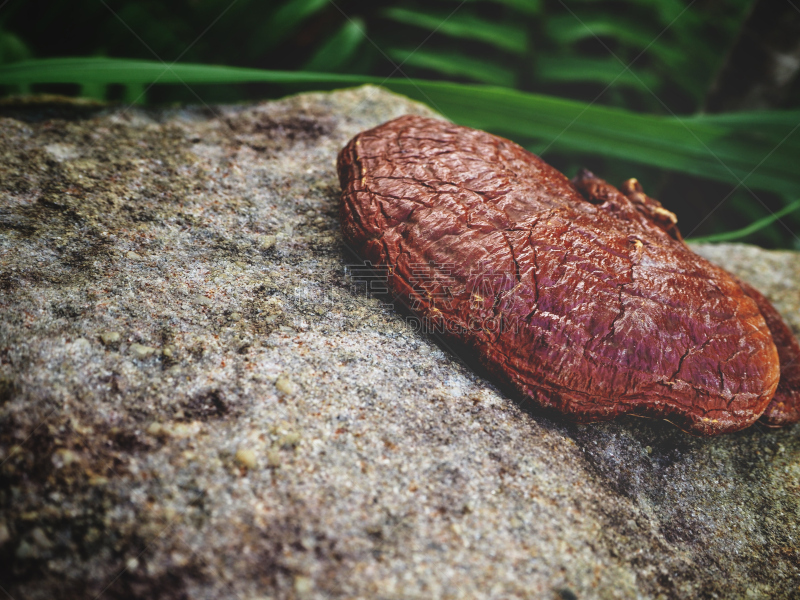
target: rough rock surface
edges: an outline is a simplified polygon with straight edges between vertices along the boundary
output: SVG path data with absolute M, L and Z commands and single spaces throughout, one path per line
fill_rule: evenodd
M 771 431 L 760 426 L 712 439 L 694 438 L 665 423 L 631 418 L 592 426 L 549 420 L 504 395 L 462 361 L 365 293 L 366 285 L 344 273 L 349 257 L 339 234 L 335 153 L 355 133 L 406 112 L 429 114 L 428 109 L 374 88 L 310 95 L 257 105 L 206 110 L 71 112 L 67 106 L 53 118 L 31 108 L 0 120 L 0 584 L 14 600 L 33 598 L 603 598 L 792 597 L 800 585 L 800 426 Z M 757 286 L 800 332 L 800 256 L 730 244 L 697 250 Z

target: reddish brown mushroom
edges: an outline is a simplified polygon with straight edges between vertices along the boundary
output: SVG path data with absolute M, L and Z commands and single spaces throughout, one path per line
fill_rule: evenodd
M 697 255 L 682 242 L 675 217 L 631 180 L 619 190 L 585 171 L 572 182 L 531 153 L 501 137 L 434 119 L 407 115 L 355 136 L 339 154 L 338 169 L 342 189 L 341 216 L 345 240 L 366 260 L 389 269 L 391 291 L 428 324 L 475 353 L 491 374 L 542 406 L 583 422 L 609 419 L 624 414 L 666 418 L 692 433 L 709 435 L 738 430 L 755 422 L 770 404 L 768 424 L 777 425 L 799 420 L 800 367 L 788 368 L 793 377 L 779 403 L 770 403 L 779 384 L 780 364 L 800 357 L 796 341 L 764 297 Z
M 766 297 L 745 282 L 738 281 L 744 292 L 756 301 L 770 331 L 778 352 L 780 365 L 780 381 L 774 397 L 762 415 L 760 420 L 769 426 L 776 427 L 787 425 L 800 421 L 800 345 L 785 322 Z

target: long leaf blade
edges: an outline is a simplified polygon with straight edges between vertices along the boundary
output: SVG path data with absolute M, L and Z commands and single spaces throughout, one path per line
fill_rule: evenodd
M 32 60 L 0 66 L 0 84 L 63 83 L 136 83 L 215 84 L 255 81 L 288 84 L 304 89 L 316 89 L 368 83 L 377 84 L 427 103 L 455 122 L 492 131 L 524 143 L 536 141 L 538 146 L 616 157 L 736 184 L 743 182 L 749 187 L 768 190 L 796 197 L 800 194 L 800 175 L 797 168 L 797 150 L 800 145 L 800 111 L 753 112 L 721 116 L 662 117 L 497 87 L 404 79 L 383 79 L 375 77 L 324 73 L 273 71 L 209 65 L 183 64 L 167 65 L 152 61 L 76 58 Z
M 537 72 L 541 80 L 552 82 L 591 82 L 617 86 L 625 86 L 645 91 L 658 89 L 659 83 L 658 77 L 648 71 L 627 68 L 614 57 L 600 58 L 546 56 L 540 56 Z
M 525 30 L 521 25 L 509 23 L 486 21 L 473 16 L 455 11 L 437 13 L 425 12 L 396 7 L 384 10 L 383 15 L 397 22 L 418 27 L 437 32 L 453 37 L 477 40 L 514 53 L 520 54 L 525 51 L 527 44 L 527 38 Z
M 354 17 L 344 23 L 340 29 L 325 41 L 305 65 L 305 70 L 330 72 L 340 68 L 348 62 L 366 37 L 365 29 L 366 25 L 360 17 Z
M 692 243 L 700 243 L 729 241 L 743 238 L 769 226 L 783 217 L 795 211 L 800 208 L 800 200 L 796 200 L 778 211 L 755 221 L 746 227 L 737 230 L 688 239 L 686 241 Z
M 515 81 L 515 72 L 511 69 L 500 66 L 493 62 L 479 59 L 458 53 L 433 50 L 390 48 L 387 52 L 391 58 L 404 65 L 413 66 L 432 70 L 448 76 L 469 78 L 474 81 L 496 85 L 512 87 Z

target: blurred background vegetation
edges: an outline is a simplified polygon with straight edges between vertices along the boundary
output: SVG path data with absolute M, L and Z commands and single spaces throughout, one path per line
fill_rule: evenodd
M 0 68 L 29 59 L 53 57 L 106 57 L 268 69 L 444 81 L 494 86 L 653 115 L 682 116 L 756 108 L 778 115 L 765 150 L 780 142 L 780 151 L 769 160 L 781 160 L 785 173 L 792 173 L 790 152 L 800 147 L 800 132 L 790 126 L 800 122 L 800 84 L 795 73 L 756 104 L 745 96 L 764 82 L 740 64 L 742 48 L 781 39 L 792 12 L 779 23 L 759 23 L 758 11 L 776 10 L 777 1 L 756 3 L 752 0 L 444 0 L 371 2 L 362 0 L 180 0 L 169 3 L 141 0 L 74 0 L 70 2 L 10 0 L 0 8 Z M 750 187 L 700 176 L 697 169 L 666 168 L 606 154 L 602 148 L 561 146 L 548 139 L 515 132 L 512 127 L 497 132 L 512 137 L 572 177 L 581 166 L 616 184 L 632 175 L 678 216 L 682 231 L 692 237 L 707 236 L 754 225 L 800 199 L 800 167 L 794 171 L 796 185 Z M 147 85 L 133 80 L 110 84 L 77 77 L 74 83 L 26 83 L 4 86 L 4 93 L 55 93 L 130 103 L 218 103 L 277 97 L 299 89 L 286 83 L 264 82 Z M 800 248 L 800 213 L 798 209 L 741 239 L 770 247 Z M 731 123 L 746 131 L 748 116 L 734 112 Z M 606 127 L 636 127 L 620 116 Z M 332 87 L 321 80 L 319 85 L 302 85 L 303 89 Z

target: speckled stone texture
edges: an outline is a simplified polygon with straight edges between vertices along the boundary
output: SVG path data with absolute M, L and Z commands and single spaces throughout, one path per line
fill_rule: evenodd
M 339 235 L 336 153 L 353 134 L 404 113 L 430 114 L 430 110 L 373 87 L 247 106 L 163 111 L 7 108 L 0 129 L 0 584 L 13 599 L 92 598 L 280 599 L 285 598 L 774 598 L 800 595 L 800 426 L 771 431 L 761 426 L 707 440 L 692 437 L 665 423 L 631 418 L 603 424 L 577 425 L 549 419 L 503 394 L 459 357 L 421 333 L 344 269 L 354 263 Z M 698 247 L 698 251 L 759 287 L 800 333 L 800 255 L 731 245 Z

